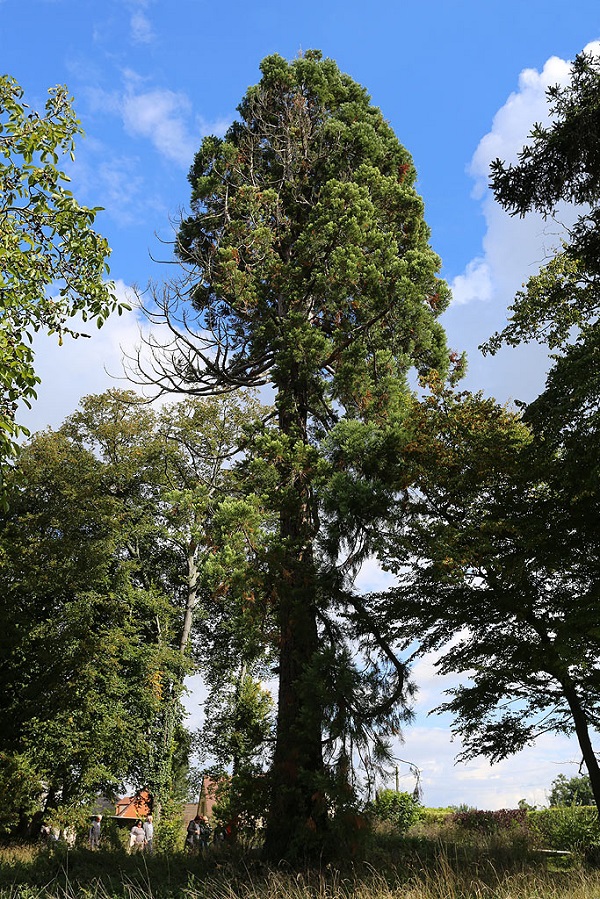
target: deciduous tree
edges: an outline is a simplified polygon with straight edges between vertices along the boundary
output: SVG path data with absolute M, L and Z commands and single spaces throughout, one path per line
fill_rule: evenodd
M 152 759 L 140 759 L 140 782 L 152 790 L 155 800 L 169 794 L 175 739 L 181 718 L 181 699 L 184 672 L 201 671 L 209 687 L 227 679 L 230 672 L 260 656 L 263 642 L 247 611 L 244 588 L 249 565 L 261 541 L 262 520 L 258 503 L 242 498 L 230 463 L 245 434 L 264 407 L 248 394 L 208 398 L 189 398 L 154 411 L 131 391 L 113 391 L 83 399 L 80 410 L 70 416 L 62 428 L 77 445 L 87 448 L 102 460 L 111 491 L 121 502 L 120 541 L 131 575 L 142 590 L 158 591 L 167 598 L 173 613 L 172 629 L 163 635 L 165 645 L 179 653 L 180 669 L 163 678 L 159 686 L 163 699 L 160 715 L 155 718 L 155 739 L 151 741 Z
M 396 533 L 389 545 L 388 564 L 400 583 L 380 600 L 388 615 L 397 616 L 398 628 L 418 654 L 434 650 L 440 653 L 437 666 L 442 674 L 460 674 L 465 680 L 449 691 L 451 698 L 439 707 L 455 715 L 455 730 L 463 740 L 462 759 L 484 754 L 495 762 L 523 748 L 545 732 L 576 734 L 597 801 L 600 771 L 591 740 L 600 720 L 600 677 L 598 631 L 596 621 L 600 567 L 598 528 L 590 522 L 587 495 L 571 497 L 562 477 L 564 462 L 560 451 L 535 425 L 531 430 L 518 414 L 506 412 L 492 400 L 440 390 L 436 398 L 416 409 L 415 491 L 407 494 Z M 541 397 L 524 415 L 533 422 L 531 410 L 548 397 Z
M 550 806 L 570 806 L 593 805 L 594 801 L 593 794 L 588 776 L 578 776 L 569 778 L 561 774 L 552 783 L 552 787 L 549 797 L 549 802 Z
M 525 290 L 517 295 L 507 327 L 488 342 L 484 349 L 493 352 L 504 342 L 514 344 L 534 338 L 557 350 L 543 394 L 523 413 L 534 431 L 536 477 L 544 484 L 551 501 L 552 520 L 560 519 L 561 528 L 555 532 L 552 548 L 555 569 L 560 572 L 566 611 L 576 602 L 585 620 L 598 588 L 598 558 L 597 525 L 600 502 L 599 482 L 600 366 L 599 282 L 600 272 L 600 157 L 595 137 L 600 119 L 600 58 L 594 53 L 581 53 L 574 60 L 568 85 L 552 87 L 548 92 L 552 116 L 548 127 L 535 127 L 515 166 L 496 160 L 492 167 L 492 184 L 497 200 L 512 214 L 524 215 L 532 209 L 553 216 L 560 201 L 575 204 L 581 213 L 558 253 L 527 284 Z M 584 714 L 578 718 L 581 731 L 598 724 L 595 711 L 598 687 L 592 666 L 583 697 Z M 600 810 L 600 773 L 593 749 L 583 734 L 583 751 L 595 797 Z M 569 577 L 575 566 L 580 574 L 569 585 Z M 592 642 L 595 629 L 589 619 Z M 581 657 L 588 652 L 585 639 Z
M 219 642 L 225 599 L 229 591 L 228 635 L 245 631 L 243 607 L 237 612 L 234 570 L 225 584 L 220 580 L 226 560 L 245 562 L 246 544 L 239 536 L 248 526 L 247 502 L 236 505 L 228 459 L 240 441 L 240 431 L 255 414 L 255 405 L 240 398 L 190 400 L 154 411 L 132 392 L 115 390 L 86 398 L 58 431 L 37 435 L 23 451 L 7 482 L 8 508 L 0 518 L 0 575 L 4 628 L 1 636 L 0 705 L 7 720 L 0 746 L 13 759 L 28 758 L 46 786 L 46 805 L 80 803 L 102 791 L 112 793 L 123 780 L 150 789 L 157 807 L 171 791 L 177 754 L 184 738 L 182 699 L 184 675 L 195 667 L 211 672 L 203 657 Z M 239 667 L 244 643 L 229 641 L 221 669 Z M 202 618 L 213 643 L 199 641 L 197 621 Z M 220 506 L 227 506 L 226 518 L 217 522 Z
M 24 430 L 15 419 L 18 403 L 32 401 L 39 378 L 35 371 L 31 342 L 34 333 L 41 330 L 56 335 L 61 343 L 64 335 L 80 336 L 69 322 L 77 313 L 84 320 L 94 320 L 100 327 L 112 310 L 122 311 L 107 280 L 108 243 L 92 228 L 98 209 L 81 205 L 66 187 L 69 178 L 58 166 L 60 156 L 73 156 L 76 137 L 82 133 L 66 89 L 60 86 L 52 89 L 43 113 L 32 110 L 23 101 L 23 89 L 11 78 L 3 75 L 0 79 L 0 356 L 0 469 L 15 452 L 18 437 Z
M 91 800 L 99 793 L 113 794 L 124 780 L 137 781 L 139 761 L 152 752 L 152 725 L 163 709 L 161 686 L 181 664 L 168 643 L 174 624 L 174 609 L 158 585 L 142 585 L 127 560 L 125 545 L 132 532 L 132 510 L 117 493 L 106 466 L 89 451 L 74 444 L 61 432 L 38 435 L 21 453 L 19 463 L 7 480 L 8 509 L 2 516 L 0 529 L 2 604 L 3 621 L 0 671 L 2 715 L 6 723 L 0 738 L 2 751 L 14 759 L 24 755 L 45 786 L 45 808 L 72 807 Z

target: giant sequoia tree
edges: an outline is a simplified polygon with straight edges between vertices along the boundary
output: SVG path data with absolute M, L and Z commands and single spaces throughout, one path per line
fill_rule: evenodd
M 447 304 L 448 290 L 437 276 L 440 261 L 430 248 L 412 160 L 363 88 L 314 51 L 289 63 L 276 55 L 263 60 L 261 83 L 249 89 L 225 138 L 207 137 L 191 168 L 192 212 L 181 224 L 176 247 L 185 275 L 161 296 L 154 318 L 168 322 L 174 337 L 170 347 L 155 345 L 153 381 L 163 389 L 213 395 L 268 383 L 274 391 L 275 417 L 250 447 L 254 462 L 247 465 L 255 487 L 270 502 L 278 522 L 270 547 L 264 592 L 277 619 L 279 698 L 267 850 L 278 858 L 315 839 L 318 846 L 329 823 L 324 751 L 344 771 L 356 746 L 363 747 L 379 732 L 397 728 L 407 690 L 406 671 L 371 610 L 352 591 L 349 577 L 372 547 L 372 532 L 385 515 L 391 494 L 385 483 L 387 460 L 397 465 L 409 370 L 448 369 L 444 331 L 435 319 Z

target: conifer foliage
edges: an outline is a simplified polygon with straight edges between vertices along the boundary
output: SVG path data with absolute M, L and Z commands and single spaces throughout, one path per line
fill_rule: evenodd
M 322 849 L 331 824 L 333 769 L 344 782 L 354 751 L 385 753 L 385 735 L 397 731 L 404 712 L 409 682 L 382 620 L 352 589 L 352 574 L 375 547 L 377 531 L 392 499 L 388 470 L 398 471 L 410 369 L 447 371 L 449 364 L 444 332 L 436 319 L 448 303 L 448 287 L 437 277 L 440 261 L 430 247 L 412 159 L 362 87 L 314 50 L 288 63 L 277 54 L 262 61 L 260 83 L 248 90 L 224 139 L 205 137 L 191 169 L 191 214 L 181 223 L 177 246 L 183 274 L 162 293 L 150 315 L 171 328 L 171 344 L 153 343 L 154 363 L 148 375 L 158 388 L 207 395 L 270 384 L 276 413 L 248 442 L 247 483 L 269 506 L 276 522 L 266 558 L 262 593 L 275 618 L 279 696 L 266 852 L 277 858 Z

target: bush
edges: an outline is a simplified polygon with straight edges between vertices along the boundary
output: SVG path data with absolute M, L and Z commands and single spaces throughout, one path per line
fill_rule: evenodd
M 487 835 L 496 834 L 506 830 L 523 829 L 527 827 L 527 809 L 503 809 L 495 811 L 488 811 L 473 809 L 465 811 L 454 812 L 451 817 L 451 821 L 458 826 L 473 832 Z
M 374 816 L 377 820 L 389 822 L 397 832 L 404 833 L 421 818 L 421 808 L 420 804 L 411 794 L 388 789 L 379 792 L 372 807 Z
M 442 826 L 452 819 L 453 809 L 449 807 L 443 808 L 422 807 L 420 810 L 420 819 L 425 825 L 438 826 Z
M 181 802 L 171 799 L 163 803 L 156 831 L 155 850 L 163 854 L 182 852 L 186 836 Z
M 266 818 L 268 809 L 269 785 L 268 777 L 258 769 L 248 768 L 230 777 L 223 774 L 217 776 L 216 802 L 212 812 L 215 825 L 220 828 L 227 837 L 234 842 L 239 838 L 244 842 L 250 844 L 260 841 L 263 823 Z
M 600 828 L 597 807 L 573 806 L 571 807 L 553 807 L 528 812 L 530 823 L 544 848 L 563 850 L 582 850 L 588 847 L 600 844 Z

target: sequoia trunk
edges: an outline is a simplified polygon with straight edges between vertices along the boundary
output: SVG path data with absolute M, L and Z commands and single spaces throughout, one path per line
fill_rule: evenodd
M 323 832 L 327 820 L 323 780 L 322 729 L 323 703 L 317 670 L 319 666 L 319 640 L 317 624 L 318 585 L 313 549 L 315 525 L 309 472 L 296 468 L 282 472 L 282 483 L 293 483 L 293 489 L 288 491 L 288 500 L 280 515 L 281 556 L 278 563 L 277 592 L 279 640 L 279 681 L 277 733 L 272 770 L 272 798 L 266 838 L 266 853 L 273 860 L 309 852 L 315 834 Z M 307 444 L 307 411 L 303 396 L 297 392 L 280 414 L 280 432 Z

